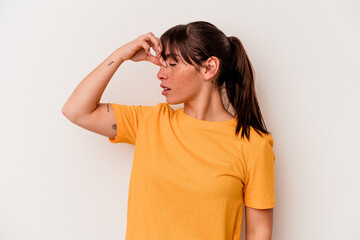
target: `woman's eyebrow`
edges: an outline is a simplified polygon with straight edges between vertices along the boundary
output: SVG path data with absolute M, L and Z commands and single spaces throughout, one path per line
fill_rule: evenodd
M 171 54 L 166 54 L 165 57 L 166 59 L 170 57 L 176 59 L 178 58 L 178 54 L 170 53 Z

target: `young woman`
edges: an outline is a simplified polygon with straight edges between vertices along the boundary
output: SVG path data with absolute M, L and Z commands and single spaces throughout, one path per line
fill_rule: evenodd
M 247 240 L 270 240 L 272 233 L 273 209 L 275 205 L 273 138 L 266 129 L 255 94 L 253 70 L 244 48 L 239 39 L 233 36 L 229 37 L 209 22 L 198 21 L 183 25 L 178 25 L 166 31 L 160 39 L 150 33 L 141 36 L 117 49 L 79 84 L 62 109 L 63 113 L 71 122 L 91 131 L 108 137 L 110 142 L 135 144 L 135 150 L 129 190 L 126 240 L 156 239 L 223 240 L 240 239 L 243 205 L 245 205 L 245 235 Z M 131 105 L 123 105 L 115 103 L 100 103 L 101 97 L 110 79 L 121 64 L 126 60 L 139 61 L 148 61 L 160 67 L 157 75 L 167 103 L 159 103 L 155 106 Z M 224 95 L 233 110 L 232 115 L 223 102 Z M 169 105 L 182 103 L 184 107 L 174 110 Z M 156 56 L 151 55 L 150 48 L 154 49 Z

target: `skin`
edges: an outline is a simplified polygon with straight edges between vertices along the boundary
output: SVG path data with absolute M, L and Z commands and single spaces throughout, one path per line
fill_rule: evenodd
M 256 209 L 248 207 L 245 206 L 245 239 L 248 240 L 271 240 L 272 235 L 273 215 L 273 208 L 267 209 Z

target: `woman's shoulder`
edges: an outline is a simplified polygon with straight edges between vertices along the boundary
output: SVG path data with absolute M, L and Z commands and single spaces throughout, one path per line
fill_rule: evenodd
M 251 127 L 250 134 L 250 140 L 249 140 L 245 137 L 243 141 L 242 140 L 240 146 L 241 144 L 240 150 L 241 148 L 242 155 L 246 161 L 248 165 L 256 164 L 262 161 L 265 161 L 270 159 L 273 161 L 275 157 L 275 155 L 273 149 L 273 143 L 274 145 L 273 137 L 270 133 L 266 134 L 265 133 L 256 131 L 255 129 Z
M 150 105 L 142 106 L 143 109 L 145 113 L 146 117 L 154 116 L 157 118 L 163 116 L 169 115 L 170 114 L 174 111 L 168 103 L 165 103 L 161 102 L 154 105 Z
M 162 103 L 157 103 L 155 106 L 155 107 L 158 111 L 165 112 L 173 112 L 175 111 L 168 103 L 160 102 Z
M 148 111 L 152 112 L 168 110 L 168 111 L 173 110 L 169 104 L 168 103 L 160 102 L 162 103 L 158 103 L 151 105 L 137 105 L 139 106 L 143 107 L 142 108 L 147 110 Z
M 269 144 L 272 148 L 274 141 L 272 134 L 268 133 L 267 134 L 260 131 L 250 126 L 250 139 L 247 139 L 246 136 L 244 136 L 243 141 L 246 145 L 253 146 L 255 147 L 264 144 Z M 241 131 L 239 135 L 240 137 L 241 133 Z

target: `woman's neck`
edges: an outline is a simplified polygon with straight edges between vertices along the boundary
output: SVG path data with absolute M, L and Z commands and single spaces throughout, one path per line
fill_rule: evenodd
M 209 121 L 225 121 L 230 120 L 235 117 L 232 115 L 224 108 L 219 91 L 215 89 L 210 90 L 206 90 L 201 92 L 196 96 L 197 98 L 190 101 L 184 103 L 184 112 L 188 115 L 192 117 L 200 120 Z

